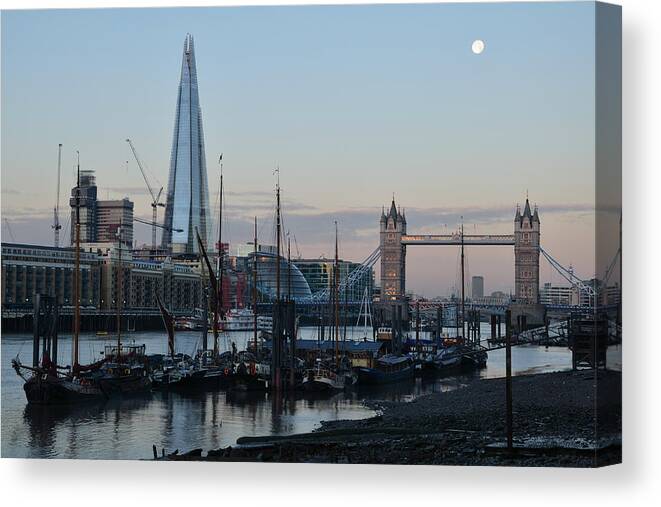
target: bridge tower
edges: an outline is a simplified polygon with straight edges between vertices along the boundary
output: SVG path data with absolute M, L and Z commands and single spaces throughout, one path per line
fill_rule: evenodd
M 385 214 L 383 209 L 380 221 L 381 276 L 381 302 L 401 300 L 405 295 L 405 247 L 402 243 L 402 236 L 406 234 L 406 218 L 397 208 L 393 197 L 389 212 Z
M 539 287 L 540 223 L 537 206 L 532 212 L 528 198 L 526 198 L 523 215 L 518 204 L 514 221 L 514 242 L 515 264 L 515 294 L 517 303 L 533 305 L 539 303 Z

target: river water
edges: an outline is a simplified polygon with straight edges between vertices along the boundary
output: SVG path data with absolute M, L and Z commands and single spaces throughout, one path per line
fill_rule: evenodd
M 311 397 L 302 393 L 279 401 L 265 393 L 235 393 L 220 391 L 189 395 L 157 392 L 138 399 L 118 400 L 72 408 L 66 407 L 28 407 L 22 387 L 23 382 L 11 367 L 11 359 L 19 355 L 24 363 L 31 363 L 32 338 L 28 335 L 2 335 L 1 368 L 1 453 L 2 457 L 116 459 L 142 459 L 152 457 L 152 444 L 159 449 L 187 451 L 194 448 L 212 449 L 235 444 L 238 437 L 245 436 L 289 434 L 310 431 L 318 427 L 321 421 L 364 418 L 375 414 L 362 403 L 367 400 L 408 401 L 423 394 L 457 389 L 476 379 L 505 376 L 504 350 L 489 352 L 488 367 L 472 375 L 452 376 L 389 386 L 365 392 L 341 393 L 328 397 Z M 527 346 L 512 348 L 513 374 L 538 373 L 571 369 L 571 353 L 565 348 Z M 160 332 L 130 333 L 122 339 L 124 343 L 146 344 L 148 353 L 166 353 L 166 337 Z M 80 345 L 81 363 L 99 358 L 104 346 L 113 342 L 113 336 L 82 335 Z M 191 354 L 198 347 L 199 333 L 177 332 L 177 351 Z M 221 340 L 221 350 L 227 350 L 232 340 L 241 351 L 252 332 L 234 332 L 226 339 Z M 59 343 L 59 364 L 69 364 L 71 336 L 61 336 Z M 316 329 L 304 328 L 299 331 L 302 338 L 316 338 Z M 365 334 L 362 329 L 350 328 L 346 335 L 358 339 Z M 482 330 L 482 336 L 486 337 L 489 329 L 487 324 Z

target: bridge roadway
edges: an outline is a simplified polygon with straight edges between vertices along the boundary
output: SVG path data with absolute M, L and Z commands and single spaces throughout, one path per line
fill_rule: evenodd
M 451 245 L 460 246 L 462 243 L 462 234 L 454 233 L 456 234 L 438 235 L 431 234 L 425 235 L 403 235 L 400 242 L 404 245 Z M 514 234 L 498 235 L 473 235 L 463 234 L 463 246 L 480 245 L 485 246 L 514 246 Z

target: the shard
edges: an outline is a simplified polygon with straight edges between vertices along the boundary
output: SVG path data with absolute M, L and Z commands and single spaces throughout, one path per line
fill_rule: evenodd
M 187 34 L 184 44 L 180 82 L 178 92 L 169 174 L 162 247 L 174 254 L 195 254 L 198 250 L 195 234 L 197 228 L 205 246 L 211 234 L 211 222 L 202 120 L 199 99 L 193 37 Z

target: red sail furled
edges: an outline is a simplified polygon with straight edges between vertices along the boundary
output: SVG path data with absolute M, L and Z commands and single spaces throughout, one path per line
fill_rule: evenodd
M 218 294 L 219 296 L 218 282 L 203 244 L 200 237 L 199 233 L 196 228 L 196 234 L 199 246 L 201 252 L 209 274 L 210 281 L 212 292 L 212 303 L 214 306 L 214 308 L 218 308 Z
M 163 320 L 168 336 L 168 348 L 170 356 L 174 357 L 175 351 L 174 322 L 174 319 L 171 314 L 167 311 L 162 303 L 157 293 L 156 298 Z

